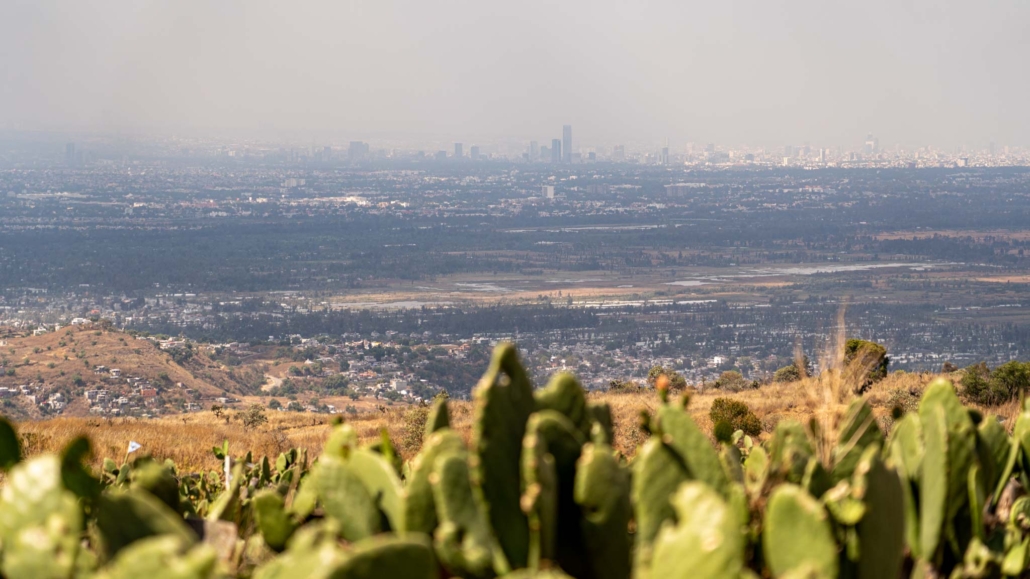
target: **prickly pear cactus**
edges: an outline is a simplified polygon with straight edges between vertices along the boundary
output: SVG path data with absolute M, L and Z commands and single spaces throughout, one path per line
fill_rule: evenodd
M 553 376 L 546 386 L 536 391 L 534 395 L 537 410 L 550 410 L 558 412 L 566 417 L 581 434 L 585 438 L 589 438 L 592 424 L 592 419 L 584 392 L 577 379 L 569 373 L 562 372 Z
M 404 531 L 432 535 L 438 524 L 437 510 L 430 480 L 436 458 L 445 452 L 465 452 L 466 448 L 460 436 L 449 429 L 442 429 L 431 434 L 425 439 L 421 452 L 412 460 L 405 488 L 404 513 Z
M 836 578 L 839 572 L 838 549 L 829 519 L 823 506 L 800 487 L 792 484 L 784 484 L 777 487 L 770 496 L 764 520 L 763 541 L 763 554 L 773 576 L 779 578 L 791 573 L 806 570 L 818 573 L 818 577 Z
M 894 469 L 888 467 L 880 456 L 879 448 L 871 446 L 865 452 L 854 469 L 852 487 L 854 497 L 866 507 L 865 512 L 856 527 L 859 550 L 857 565 L 859 579 L 872 579 L 898 576 L 902 565 L 905 542 L 905 510 L 902 480 Z
M 307 491 L 316 498 L 322 506 L 327 516 L 339 523 L 341 536 L 348 541 L 355 541 L 369 537 L 381 531 L 382 527 L 382 518 L 374 497 L 370 494 L 362 480 L 345 461 L 334 456 L 324 456 L 315 464 L 309 477 L 304 480 L 298 498 Z
M 724 468 L 718 453 L 710 440 L 697 426 L 689 415 L 681 406 L 663 405 L 658 410 L 658 427 L 665 442 L 677 453 L 691 477 L 706 483 L 718 492 L 727 497 L 729 491 L 730 477 Z
M 546 521 L 552 515 L 555 522 L 553 552 L 554 561 L 567 572 L 575 576 L 583 576 L 585 572 L 585 549 L 580 524 L 582 511 L 574 499 L 576 468 L 584 442 L 581 432 L 562 414 L 553 410 L 542 410 L 533 414 L 528 423 L 525 448 L 529 449 L 532 440 L 536 444 L 542 442 L 547 456 L 553 459 L 556 488 L 554 496 L 556 509 L 554 513 L 543 514 L 541 518 Z M 544 555 L 552 549 L 550 545 L 544 545 L 541 550 Z M 542 507 L 547 504 L 542 502 L 538 504 Z
M 430 479 L 439 522 L 434 535 L 436 553 L 445 567 L 461 577 L 485 578 L 493 575 L 496 567 L 506 565 L 486 518 L 474 497 L 469 480 L 470 475 L 466 451 L 442 451 L 434 462 L 433 472 Z
M 975 458 L 976 447 L 975 428 L 966 410 L 959 401 L 950 383 L 942 380 L 937 380 L 929 385 L 920 403 L 919 412 L 925 450 L 921 464 L 919 505 L 920 553 L 923 558 L 933 561 L 938 557 L 937 551 L 949 529 L 950 524 L 959 513 L 968 506 L 968 487 L 967 474 Z
M 427 417 L 423 439 L 424 440 L 435 432 L 449 427 L 450 422 L 447 398 L 442 396 L 437 396 L 433 401 Z
M 632 477 L 631 494 L 637 525 L 635 540 L 634 566 L 639 577 L 650 568 L 654 540 L 665 521 L 676 522 L 676 513 L 669 499 L 681 484 L 691 479 L 690 475 L 678 454 L 658 437 L 651 437 L 639 450 L 632 464 Z
M 192 548 L 189 543 L 174 535 L 166 535 L 140 540 L 125 549 L 98 575 L 98 579 L 132 579 L 142 577 L 158 577 L 170 579 L 205 579 L 217 577 L 217 556 L 213 549 L 205 545 L 198 545 Z
M 523 437 L 529 417 L 535 408 L 532 386 L 518 359 L 516 348 L 510 344 L 502 344 L 495 349 L 490 366 L 475 389 L 476 409 L 473 431 L 473 455 L 470 460 L 472 471 L 473 488 L 481 507 L 486 513 L 502 549 L 508 568 L 520 568 L 527 564 L 529 552 L 529 536 L 528 521 L 520 506 L 521 486 L 520 468 Z
M 268 547 L 277 552 L 281 552 L 286 546 L 287 542 L 296 529 L 296 525 L 286 511 L 282 496 L 276 490 L 266 489 L 257 493 L 252 500 L 252 507 L 254 511 L 256 525 Z
M 882 448 L 884 444 L 884 436 L 877 423 L 872 409 L 865 399 L 858 398 L 849 405 L 842 422 L 839 434 L 839 439 L 833 450 L 833 459 L 832 478 L 834 483 L 844 480 L 850 479 L 859 461 L 868 447 L 875 445 Z
M 600 443 L 584 445 L 576 468 L 574 498 L 581 510 L 583 519 L 581 523 L 585 553 L 584 559 L 589 565 L 592 576 L 601 579 L 621 579 L 629 576 L 631 569 L 630 542 L 626 532 L 632 515 L 629 474 L 608 445 Z
M 60 462 L 56 456 L 42 456 L 18 463 L 10 470 L 0 494 L 0 573 L 13 579 L 23 577 L 69 577 L 74 569 L 79 545 L 79 535 L 83 528 L 83 516 L 74 494 L 65 489 L 62 483 Z
M 689 482 L 682 485 L 673 497 L 672 502 L 678 514 L 679 523 L 675 525 L 666 525 L 655 540 L 650 578 L 716 579 L 740 577 L 743 570 L 746 541 L 743 522 L 735 509 L 731 508 L 721 496 L 708 486 L 699 482 Z

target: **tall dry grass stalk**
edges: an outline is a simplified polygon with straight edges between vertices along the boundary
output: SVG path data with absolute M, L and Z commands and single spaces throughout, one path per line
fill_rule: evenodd
M 820 372 L 814 376 L 804 376 L 804 356 L 799 343 L 795 350 L 795 362 L 802 373 L 800 385 L 812 405 L 812 414 L 807 423 L 812 438 L 817 444 L 817 454 L 822 463 L 829 468 L 833 460 L 833 451 L 839 441 L 841 421 L 849 404 L 858 396 L 870 371 L 875 367 L 877 360 L 870 352 L 861 351 L 849 361 L 845 359 L 845 347 L 847 340 L 845 316 L 847 305 L 842 305 L 838 311 L 833 329 L 819 356 Z

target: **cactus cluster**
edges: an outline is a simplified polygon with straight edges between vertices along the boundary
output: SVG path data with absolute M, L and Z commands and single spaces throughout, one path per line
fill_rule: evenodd
M 951 384 L 940 379 L 928 386 L 917 411 L 899 418 L 886 437 L 867 402 L 857 398 L 827 434 L 827 423 L 781 422 L 763 444 L 739 431 L 714 441 L 694 423 L 683 401 L 671 401 L 663 390 L 656 411 L 641 418 L 649 437 L 630 459 L 614 450 L 611 409 L 590 401 L 574 377 L 562 373 L 534 391 L 512 345 L 501 345 L 476 390 L 475 422 L 470 444 L 451 428 L 446 399 L 433 403 L 420 454 L 403 463 L 387 436 L 365 447 L 346 423 L 334 427 L 319 458 L 310 460 L 303 448 L 291 450 L 275 458 L 234 455 L 226 443 L 212 451 L 232 468 L 227 473 L 179 473 L 174 464 L 144 457 L 121 464 L 105 459 L 101 472 L 92 472 L 82 464 L 91 451 L 88 439 L 76 439 L 58 456 L 23 457 L 14 428 L 0 419 L 0 576 L 10 578 L 161 576 L 186 579 L 215 577 L 468 578 L 772 578 L 1023 577 L 1030 565 L 1030 408 L 1021 409 L 1010 434 L 998 420 L 961 405 Z

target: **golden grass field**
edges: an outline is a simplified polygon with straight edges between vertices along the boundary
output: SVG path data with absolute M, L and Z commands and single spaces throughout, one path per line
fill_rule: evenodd
M 268 423 L 247 430 L 230 409 L 220 417 L 209 411 L 144 420 L 139 419 L 57 418 L 49 420 L 24 422 L 18 425 L 27 455 L 56 451 L 77 435 L 87 435 L 94 443 L 93 465 L 98 466 L 104 457 L 123 460 L 129 440 L 142 444 L 142 451 L 160 459 L 171 458 L 183 472 L 219 469 L 220 464 L 210 449 L 228 439 L 233 454 L 240 455 L 251 449 L 256 456 L 267 455 L 273 457 L 289 447 L 305 447 L 311 456 L 318 456 L 332 426 L 332 417 L 327 415 L 287 412 L 266 412 Z M 843 372 L 830 373 L 792 383 L 776 383 L 732 394 L 715 391 L 691 393 L 688 408 L 701 429 L 710 434 L 712 426 L 708 413 L 714 399 L 724 396 L 744 401 L 763 422 L 763 434 L 758 438 L 765 438 L 780 419 L 796 419 L 806 423 L 813 416 L 821 421 L 826 436 L 834 436 L 836 421 L 854 395 Z M 589 393 L 589 400 L 610 404 L 615 422 L 615 447 L 629 458 L 646 436 L 639 427 L 641 410 L 653 413 L 660 403 L 654 390 L 621 393 Z M 420 443 L 420 432 L 411 419 L 415 411 L 410 407 L 399 406 L 363 412 L 347 419 L 364 442 L 376 440 L 385 427 L 405 458 L 415 455 Z M 892 391 L 905 391 L 917 395 L 937 375 L 893 373 L 864 393 L 885 427 L 889 427 Z M 473 403 L 452 400 L 450 404 L 452 426 L 468 439 L 471 434 Z M 986 410 L 984 414 L 996 414 L 1007 417 L 1016 414 L 1017 402 Z

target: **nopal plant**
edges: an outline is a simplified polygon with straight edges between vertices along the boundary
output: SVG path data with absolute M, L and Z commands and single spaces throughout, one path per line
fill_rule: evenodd
M 24 458 L 14 427 L 0 420 L 0 574 L 4 577 L 172 577 L 185 579 L 222 577 L 461 578 L 769 578 L 1026 577 L 1030 555 L 1030 497 L 1025 495 L 1030 461 L 1030 409 L 1021 406 L 1010 431 L 1000 422 L 963 405 L 948 381 L 930 383 L 915 409 L 897 418 L 889 435 L 882 431 L 870 405 L 859 397 L 834 421 L 830 440 L 824 424 L 783 421 L 761 443 L 740 429 L 712 438 L 694 423 L 684 399 L 672 398 L 668 387 L 658 388 L 659 404 L 642 419 L 647 437 L 630 459 L 615 450 L 610 407 L 590 400 L 574 376 L 559 373 L 540 389 L 533 387 L 512 345 L 501 345 L 475 390 L 474 424 L 469 442 L 451 427 L 446 399 L 436 400 L 421 426 L 421 452 L 404 462 L 388 436 L 364 445 L 348 424 L 334 426 L 319 457 L 295 448 L 274 457 L 258 457 L 224 443 L 212 451 L 224 469 L 195 473 L 180 472 L 174 464 L 143 457 L 121 463 L 107 459 L 98 473 L 83 466 L 92 449 L 87 439 L 75 439 L 60 454 Z

